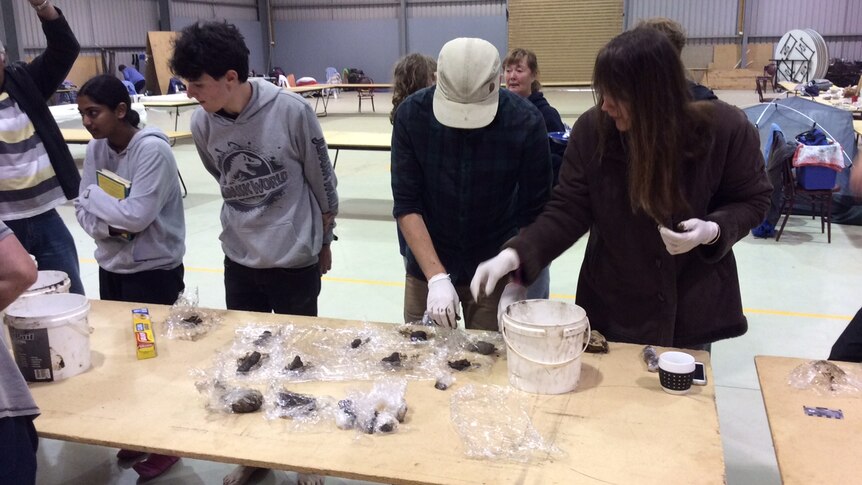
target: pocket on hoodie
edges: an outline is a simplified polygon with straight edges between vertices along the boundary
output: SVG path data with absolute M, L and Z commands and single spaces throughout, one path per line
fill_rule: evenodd
M 245 250 L 245 261 L 261 261 L 266 267 L 286 264 L 304 264 L 315 259 L 316 255 L 312 252 L 311 241 L 301 240 L 298 236 L 293 223 L 287 222 L 276 225 L 263 225 L 255 227 L 244 227 L 236 231 L 237 236 L 241 239 L 241 243 Z

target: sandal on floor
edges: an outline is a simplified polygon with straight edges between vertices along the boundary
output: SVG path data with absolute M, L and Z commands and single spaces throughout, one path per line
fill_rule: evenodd
M 148 459 L 138 463 L 133 466 L 133 469 L 139 474 L 141 478 L 150 479 L 158 476 L 165 472 L 179 460 L 179 457 L 156 454 L 151 454 Z

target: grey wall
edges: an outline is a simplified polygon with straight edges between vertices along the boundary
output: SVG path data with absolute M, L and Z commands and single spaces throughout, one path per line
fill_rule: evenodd
M 442 46 L 448 41 L 458 37 L 477 37 L 487 40 L 495 46 L 500 53 L 501 59 L 506 56 L 508 49 L 507 40 L 507 23 L 505 16 L 479 16 L 457 19 L 441 17 L 407 18 L 407 46 L 408 52 L 419 52 L 430 56 L 436 59 Z M 395 63 L 397 57 L 392 59 L 391 66 Z
M 287 73 L 293 73 L 297 79 L 304 76 L 314 77 L 319 82 L 325 82 L 325 71 L 327 67 L 335 67 L 339 72 L 346 67 L 360 68 L 376 82 L 389 82 L 392 65 L 398 57 L 398 25 L 396 19 L 367 19 L 363 20 L 325 20 L 279 21 L 274 24 L 274 36 L 276 44 L 273 50 L 272 65 L 280 67 Z
M 325 82 L 325 68 L 332 66 L 340 71 L 346 67 L 358 67 L 377 82 L 387 83 L 391 81 L 393 67 L 399 56 L 399 36 L 397 19 L 392 18 L 384 19 L 277 21 L 274 26 L 276 43 L 274 49 L 272 63 L 297 77 L 310 76 L 321 82 Z M 465 36 L 484 38 L 496 46 L 501 56 L 505 56 L 507 47 L 507 28 L 505 16 L 497 16 L 457 18 L 441 17 L 407 18 L 407 44 L 409 52 L 419 52 L 436 58 L 442 45 L 453 38 Z
M 264 62 L 264 57 L 262 41 L 262 34 L 260 22 L 247 20 L 227 20 L 237 27 L 245 38 L 245 42 L 250 51 L 249 62 L 250 69 L 254 70 L 258 73 L 263 73 L 265 69 Z M 183 28 L 196 22 L 199 19 L 195 19 L 184 17 L 174 17 L 172 26 L 175 31 L 179 31 Z M 206 21 L 211 19 L 202 19 Z

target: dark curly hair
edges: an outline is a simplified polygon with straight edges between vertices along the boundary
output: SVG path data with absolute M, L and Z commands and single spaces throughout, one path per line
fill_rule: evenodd
M 394 83 L 393 88 L 392 101 L 393 107 L 390 114 L 390 122 L 394 124 L 395 113 L 399 105 L 411 94 L 421 89 L 434 84 L 437 65 L 435 60 L 427 56 L 416 53 L 412 53 L 407 55 L 399 60 L 394 67 L 393 80 Z
M 235 25 L 225 22 L 198 22 L 184 28 L 174 42 L 174 52 L 169 64 L 173 73 L 182 78 L 193 81 L 206 74 L 215 79 L 220 79 L 230 70 L 236 71 L 240 82 L 244 82 L 248 79 L 249 67 L 249 50 L 244 42 L 244 38 Z
M 91 99 L 96 103 L 108 107 L 111 111 L 115 110 L 120 103 L 125 103 L 127 109 L 124 121 L 128 123 L 135 128 L 139 128 L 140 116 L 132 107 L 131 99 L 125 84 L 113 75 L 102 74 L 89 79 L 78 91 L 77 95 L 79 98 L 85 96 Z

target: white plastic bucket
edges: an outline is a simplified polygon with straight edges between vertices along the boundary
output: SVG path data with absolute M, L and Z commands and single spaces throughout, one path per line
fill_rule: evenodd
M 43 270 L 38 272 L 37 281 L 20 296 L 27 297 L 52 293 L 68 293 L 71 285 L 71 281 L 66 273 L 61 271 Z
M 88 324 L 89 300 L 83 295 L 65 293 L 38 295 L 26 298 L 20 298 L 7 308 L 4 320 L 9 329 L 11 343 L 16 362 L 25 379 L 31 382 L 41 382 L 61 380 L 78 374 L 90 368 L 91 364 L 90 349 L 90 328 Z
M 523 391 L 538 394 L 561 394 L 575 390 L 579 382 L 581 367 L 580 358 L 589 342 L 590 326 L 584 309 L 574 304 L 551 300 L 526 300 L 510 304 L 503 313 L 501 319 L 501 331 L 508 348 L 507 359 L 509 381 L 512 386 Z

